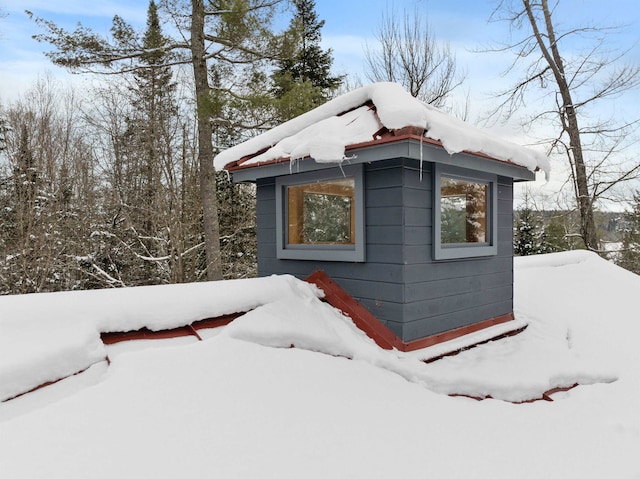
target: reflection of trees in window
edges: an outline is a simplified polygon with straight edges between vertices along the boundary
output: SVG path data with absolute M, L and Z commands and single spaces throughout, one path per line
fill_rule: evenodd
M 445 244 L 462 243 L 483 243 L 488 241 L 487 228 L 488 185 L 484 183 L 479 183 L 450 178 L 441 177 L 441 243 Z
M 305 243 L 351 243 L 351 233 L 350 229 L 351 219 L 351 197 L 325 194 L 309 193 L 304 193 L 303 205 L 304 215 L 304 220 L 303 235 Z
M 353 179 L 339 180 L 288 187 L 288 244 L 355 244 L 355 217 L 354 212 L 355 204 L 354 200 L 355 184 Z

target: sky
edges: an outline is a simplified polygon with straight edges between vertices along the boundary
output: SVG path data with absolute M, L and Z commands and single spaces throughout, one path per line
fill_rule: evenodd
M 488 22 L 498 0 L 348 0 L 316 0 L 316 8 L 319 18 L 325 21 L 322 32 L 324 48 L 333 49 L 335 73 L 357 76 L 364 84 L 368 82 L 365 73 L 365 48 L 376 44 L 376 31 L 383 14 L 392 11 L 415 10 L 428 19 L 437 41 L 449 44 L 457 59 L 459 67 L 467 73 L 463 88 L 458 90 L 460 104 L 467 94 L 470 100 L 469 122 L 475 123 L 495 104 L 494 93 L 510 85 L 512 79 L 499 75 L 511 64 L 512 58 L 509 54 L 478 53 L 480 49 L 508 41 L 508 25 L 503 22 Z M 80 86 L 85 77 L 69 74 L 62 69 L 51 64 L 42 52 L 47 46 L 36 42 L 30 37 L 38 32 L 38 28 L 23 11 L 30 10 L 36 15 L 49 19 L 68 29 L 73 29 L 78 21 L 100 33 L 107 34 L 114 15 L 119 15 L 141 30 L 145 24 L 148 0 L 106 0 L 98 2 L 79 0 L 0 0 L 0 9 L 5 15 L 0 21 L 0 102 L 10 102 L 22 95 L 39 77 L 46 74 Z M 640 11 L 635 0 L 614 0 L 607 2 L 592 0 L 563 0 L 557 11 L 557 18 L 562 25 L 594 23 L 601 25 L 625 26 L 621 33 L 608 39 L 607 47 L 630 49 L 628 60 L 640 64 Z M 637 91 L 614 100 L 605 115 L 636 114 L 635 107 L 640 101 L 640 95 Z M 530 142 L 516 121 L 512 121 L 504 125 L 492 125 L 491 129 L 497 134 L 520 143 Z M 289 20 L 284 13 L 279 22 L 284 28 Z M 564 173 L 555 175 L 557 187 L 564 178 Z
M 340 73 L 358 74 L 364 79 L 364 49 L 367 44 L 375 45 L 375 33 L 383 13 L 393 11 L 416 10 L 427 17 L 438 41 L 449 43 L 456 55 L 461 66 L 468 71 L 468 87 L 474 97 L 489 93 L 491 84 L 499 83 L 497 75 L 510 59 L 504 56 L 474 53 L 477 48 L 507 39 L 507 25 L 501 22 L 488 22 L 497 1 L 459 0 L 438 1 L 434 0 L 318 0 L 315 5 L 319 18 L 324 20 L 323 45 L 333 49 L 335 70 Z M 28 19 L 25 10 L 54 21 L 70 29 L 78 22 L 92 27 L 99 33 L 107 33 L 114 15 L 119 15 L 137 27 L 144 27 L 148 0 L 106 0 L 99 2 L 88 2 L 84 0 L 0 0 L 0 11 L 9 14 L 0 20 L 0 100 L 15 98 L 16 93 L 23 92 L 36 77 L 46 71 L 58 76 L 64 74 L 63 70 L 50 64 L 42 52 L 46 46 L 36 42 L 30 37 L 39 31 L 34 22 Z M 632 58 L 640 62 L 640 34 L 640 13 L 635 0 L 614 0 L 606 3 L 594 0 L 564 0 L 559 12 L 575 19 L 596 20 L 602 24 L 627 24 L 626 33 L 620 37 L 620 44 L 630 47 L 635 43 Z

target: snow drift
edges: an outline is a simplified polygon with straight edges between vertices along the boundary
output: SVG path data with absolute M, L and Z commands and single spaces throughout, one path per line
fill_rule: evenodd
M 636 412 L 640 393 L 637 305 L 640 278 L 584 251 L 515 259 L 515 314 L 530 325 L 519 335 L 491 342 L 429 364 L 422 363 L 418 352 L 383 351 L 352 325 L 351 321 L 318 299 L 319 292 L 289 276 L 204 285 L 198 294 L 185 291 L 166 301 L 166 288 L 143 308 L 147 318 L 166 314 L 178 321 L 181 294 L 189 298 L 191 312 L 219 302 L 235 310 L 241 305 L 258 305 L 253 311 L 199 342 L 194 338 L 134 342 L 107 347 L 112 365 L 96 364 L 86 372 L 17 399 L 0 403 L 0 470 L 10 478 L 207 477 L 343 477 L 538 478 L 639 477 L 640 468 L 636 459 L 640 440 L 640 418 Z M 15 298 L 0 298 L 3 333 L 39 327 L 33 317 L 18 327 L 28 308 Z M 536 397 L 547 388 L 579 382 L 581 386 L 546 401 L 517 405 L 510 402 Z M 58 361 L 74 361 L 75 354 L 61 336 L 41 350 L 41 360 L 59 345 Z M 63 325 L 70 312 L 50 307 L 46 321 Z M 32 304 L 57 304 L 54 295 L 31 295 Z M 447 394 L 463 394 L 501 399 L 480 401 Z M 101 305 L 90 297 L 107 293 L 86 292 L 88 304 Z M 91 328 L 76 332 L 79 345 Z M 113 322 L 97 310 L 101 325 Z

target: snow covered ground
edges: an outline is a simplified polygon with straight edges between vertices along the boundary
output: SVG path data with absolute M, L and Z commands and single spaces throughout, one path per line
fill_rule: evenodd
M 640 278 L 589 253 L 572 252 L 516 259 L 516 316 L 530 325 L 519 335 L 488 343 L 430 364 L 419 362 L 419 353 L 382 352 L 346 318 L 319 300 L 318 290 L 288 276 L 217 283 L 0 298 L 0 391 L 5 398 L 75 370 L 89 369 L 45 388 L 0 404 L 0 478 L 199 478 L 203 477 L 290 478 L 569 478 L 640 478 L 640 413 L 640 356 L 637 306 Z M 106 347 L 99 341 L 99 332 L 140 328 L 160 329 L 189 323 L 196 318 L 254 309 L 225 328 L 203 332 L 204 341 L 189 338 L 121 343 Z M 579 387 L 553 395 L 554 402 L 513 403 L 539 397 L 545 390 L 580 383 Z M 479 401 L 449 393 L 496 398 Z

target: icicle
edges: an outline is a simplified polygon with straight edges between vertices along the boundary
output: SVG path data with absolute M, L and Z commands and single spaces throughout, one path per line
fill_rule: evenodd
M 296 168 L 295 174 L 299 172 L 299 159 L 294 159 L 290 157 L 290 174 L 293 174 L 294 172 L 294 165 Z
M 349 165 L 351 165 L 351 161 L 350 160 L 356 159 L 358 155 L 352 155 L 350 156 L 343 156 L 343 157 L 338 163 L 338 165 L 344 177 L 346 178 L 346 174 L 343 169 L 343 165 L 345 162 Z
M 423 139 L 428 126 L 428 124 L 425 124 L 425 130 L 421 133 L 420 138 L 420 153 L 419 168 L 420 170 L 419 175 L 419 179 L 421 183 L 423 179 Z

